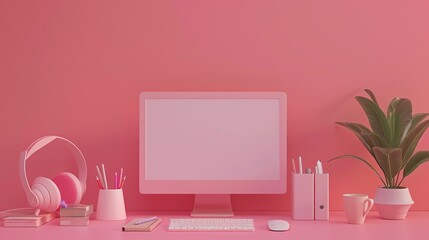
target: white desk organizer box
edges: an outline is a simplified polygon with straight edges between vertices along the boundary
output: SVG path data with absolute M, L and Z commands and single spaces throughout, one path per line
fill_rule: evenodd
M 294 220 L 329 220 L 329 174 L 302 174 L 292 173 L 292 216 Z

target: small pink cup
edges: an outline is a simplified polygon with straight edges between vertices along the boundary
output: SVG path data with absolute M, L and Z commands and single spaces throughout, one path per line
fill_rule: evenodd
M 121 220 L 126 219 L 126 213 L 124 201 L 123 193 L 122 189 L 100 189 L 99 192 L 97 205 L 96 216 L 96 220 Z
M 343 194 L 344 208 L 348 222 L 352 224 L 363 224 L 367 215 L 374 204 L 374 200 L 368 197 L 368 195 L 362 194 Z

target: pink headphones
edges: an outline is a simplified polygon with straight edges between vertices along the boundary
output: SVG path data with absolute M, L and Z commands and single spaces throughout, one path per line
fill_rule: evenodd
M 24 151 L 20 155 L 19 169 L 20 178 L 29 203 L 32 207 L 36 208 L 36 216 L 40 210 L 48 212 L 53 212 L 58 208 L 62 199 L 67 203 L 79 203 L 86 189 L 87 169 L 85 159 L 82 153 L 75 144 L 64 138 L 57 136 L 46 136 L 36 140 Z M 69 144 L 71 150 L 77 161 L 78 167 L 78 178 L 71 173 L 67 172 L 60 173 L 52 180 L 45 177 L 36 177 L 31 188 L 28 181 L 26 171 L 26 160 L 33 154 L 55 140 L 61 140 Z

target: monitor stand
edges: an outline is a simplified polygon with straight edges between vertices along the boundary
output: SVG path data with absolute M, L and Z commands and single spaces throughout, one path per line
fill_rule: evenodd
M 232 209 L 231 203 L 231 199 L 230 194 L 195 194 L 195 198 L 193 212 L 192 210 L 191 216 L 196 217 L 230 217 L 234 216 Z

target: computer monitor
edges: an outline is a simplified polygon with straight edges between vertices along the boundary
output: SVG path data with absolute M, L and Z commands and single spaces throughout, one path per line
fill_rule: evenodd
M 195 194 L 195 201 L 192 216 L 232 216 L 230 194 L 281 194 L 286 192 L 286 94 L 281 92 L 141 92 L 140 97 L 139 190 L 143 194 Z

